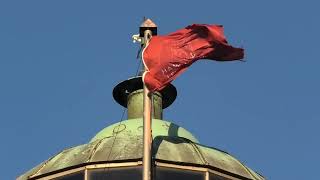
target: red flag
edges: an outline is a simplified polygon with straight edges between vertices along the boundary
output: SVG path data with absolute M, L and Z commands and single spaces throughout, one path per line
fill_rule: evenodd
M 143 50 L 142 57 L 145 67 L 146 65 L 146 71 L 143 75 L 143 81 L 151 92 L 158 91 L 162 89 L 172 81 L 179 75 L 185 71 L 188 66 L 200 59 L 209 59 L 219 61 L 229 61 L 242 59 L 244 56 L 244 50 L 241 48 L 236 48 L 229 45 L 223 33 L 223 27 L 219 25 L 213 25 L 195 24 L 185 28 L 164 36 L 153 36 L 150 41 L 148 46 Z

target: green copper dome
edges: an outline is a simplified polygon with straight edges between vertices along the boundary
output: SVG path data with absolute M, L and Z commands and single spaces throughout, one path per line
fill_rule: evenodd
M 92 138 L 90 142 L 94 142 L 94 141 L 103 139 L 104 138 L 114 136 L 116 133 L 118 138 L 122 138 L 121 137 L 133 135 L 142 136 L 143 130 L 143 121 L 140 117 L 136 119 L 132 119 L 113 124 L 105 128 L 98 133 Z M 178 137 L 185 138 L 193 142 L 198 143 L 200 143 L 199 142 L 190 132 L 183 128 L 175 124 L 170 122 L 157 119 L 153 119 L 152 124 L 152 133 L 153 139 L 155 139 L 160 136 L 173 137 Z
M 142 160 L 142 151 L 143 147 L 142 142 L 142 118 L 138 119 L 132 119 L 117 123 L 107 127 L 102 130 L 93 137 L 89 143 L 66 149 L 37 166 L 18 178 L 18 180 L 37 179 L 37 177 L 44 177 L 47 175 L 62 172 L 66 170 L 91 164 L 99 164 L 109 162 L 136 162 Z M 153 129 L 153 156 L 155 161 L 164 162 L 175 164 L 185 164 L 198 167 L 202 167 L 212 169 L 223 172 L 240 179 L 263 180 L 264 178 L 247 167 L 235 158 L 223 151 L 214 148 L 199 144 L 198 140 L 189 132 L 176 124 L 161 120 L 154 119 L 152 123 Z
M 143 156 L 143 115 L 143 100 L 142 82 L 141 77 L 136 77 L 122 82 L 115 87 L 113 94 L 116 101 L 121 105 L 128 108 L 128 120 L 116 123 L 105 128 L 99 132 L 86 144 L 76 146 L 64 150 L 20 176 L 17 180 L 30 180 L 41 179 L 60 180 L 59 176 L 61 177 L 71 172 L 79 172 L 81 177 L 87 177 L 88 173 L 105 169 L 111 167 L 117 171 L 122 167 L 131 167 L 135 166 L 141 168 Z M 162 109 L 169 106 L 174 100 L 176 96 L 176 90 L 174 86 L 169 86 L 167 89 L 153 96 L 153 105 L 152 136 L 153 140 L 152 145 L 152 160 L 155 167 L 155 171 L 159 173 L 164 172 L 160 168 L 167 168 L 166 170 L 197 172 L 203 175 L 206 174 L 206 179 L 211 179 L 211 174 L 214 174 L 215 179 L 265 180 L 264 178 L 243 164 L 238 160 L 226 152 L 218 149 L 200 144 L 198 140 L 187 130 L 173 123 L 162 120 Z M 131 175 L 129 179 L 135 179 Z

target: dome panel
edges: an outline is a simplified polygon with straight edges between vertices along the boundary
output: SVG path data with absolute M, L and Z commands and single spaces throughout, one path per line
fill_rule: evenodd
M 143 119 L 141 118 L 136 118 L 138 119 L 133 119 L 122 121 L 123 122 L 116 123 L 105 128 L 98 133 L 92 138 L 90 142 L 92 142 L 107 137 L 111 137 L 117 134 L 117 138 L 120 137 L 125 137 L 134 135 L 137 136 L 142 136 L 143 132 Z M 183 128 L 175 124 L 170 122 L 157 119 L 153 119 L 152 124 L 152 135 L 154 139 L 158 136 L 159 136 L 182 137 L 198 143 L 199 142 L 190 132 Z
M 252 176 L 246 167 L 236 159 L 227 153 L 217 149 L 198 144 L 197 143 L 197 147 L 208 165 L 219 168 L 238 175 L 249 178 L 252 178 Z
M 201 164 L 205 163 L 201 160 L 201 158 L 195 149 L 191 141 L 184 138 L 177 137 L 159 136 L 154 139 L 153 148 L 153 152 L 156 159 L 158 159 L 175 162 L 192 163 L 197 164 Z
M 137 159 L 141 159 L 142 157 L 142 148 L 143 146 L 142 141 L 142 137 L 140 136 L 136 136 L 128 135 L 126 138 L 122 137 L 108 137 L 100 140 L 95 152 L 90 160 L 90 162 L 94 162 L 113 161 L 126 160 Z M 95 144 L 98 141 L 94 141 Z

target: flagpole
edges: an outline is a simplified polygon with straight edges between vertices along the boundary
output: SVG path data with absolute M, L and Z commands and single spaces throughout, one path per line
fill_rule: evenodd
M 151 100 L 151 96 L 148 89 L 144 83 L 144 96 L 143 100 L 144 100 L 143 104 L 144 108 L 143 117 L 143 127 L 144 125 L 143 135 L 143 180 L 151 180 L 151 160 L 152 152 L 152 134 L 151 123 L 152 119 L 151 110 L 152 101 Z M 145 46 L 147 46 L 149 42 L 149 38 L 151 38 L 151 34 L 152 35 L 150 30 L 145 30 L 144 35 Z M 146 71 L 146 67 L 144 67 L 145 72 Z
M 152 109 L 152 95 L 149 91 L 145 84 L 143 84 L 143 173 L 142 180 L 152 180 Z M 153 31 L 155 35 L 157 27 L 150 19 L 146 19 L 140 27 L 140 36 L 143 36 L 143 44 L 145 49 L 148 44 L 153 34 Z M 146 68 L 144 63 L 144 71 L 148 70 Z

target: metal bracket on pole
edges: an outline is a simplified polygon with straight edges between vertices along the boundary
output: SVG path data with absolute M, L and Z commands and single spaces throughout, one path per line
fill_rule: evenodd
M 136 42 L 143 44 L 144 44 L 144 38 L 140 37 L 140 35 L 138 34 L 134 34 L 136 35 L 132 35 L 133 43 L 138 43 Z

